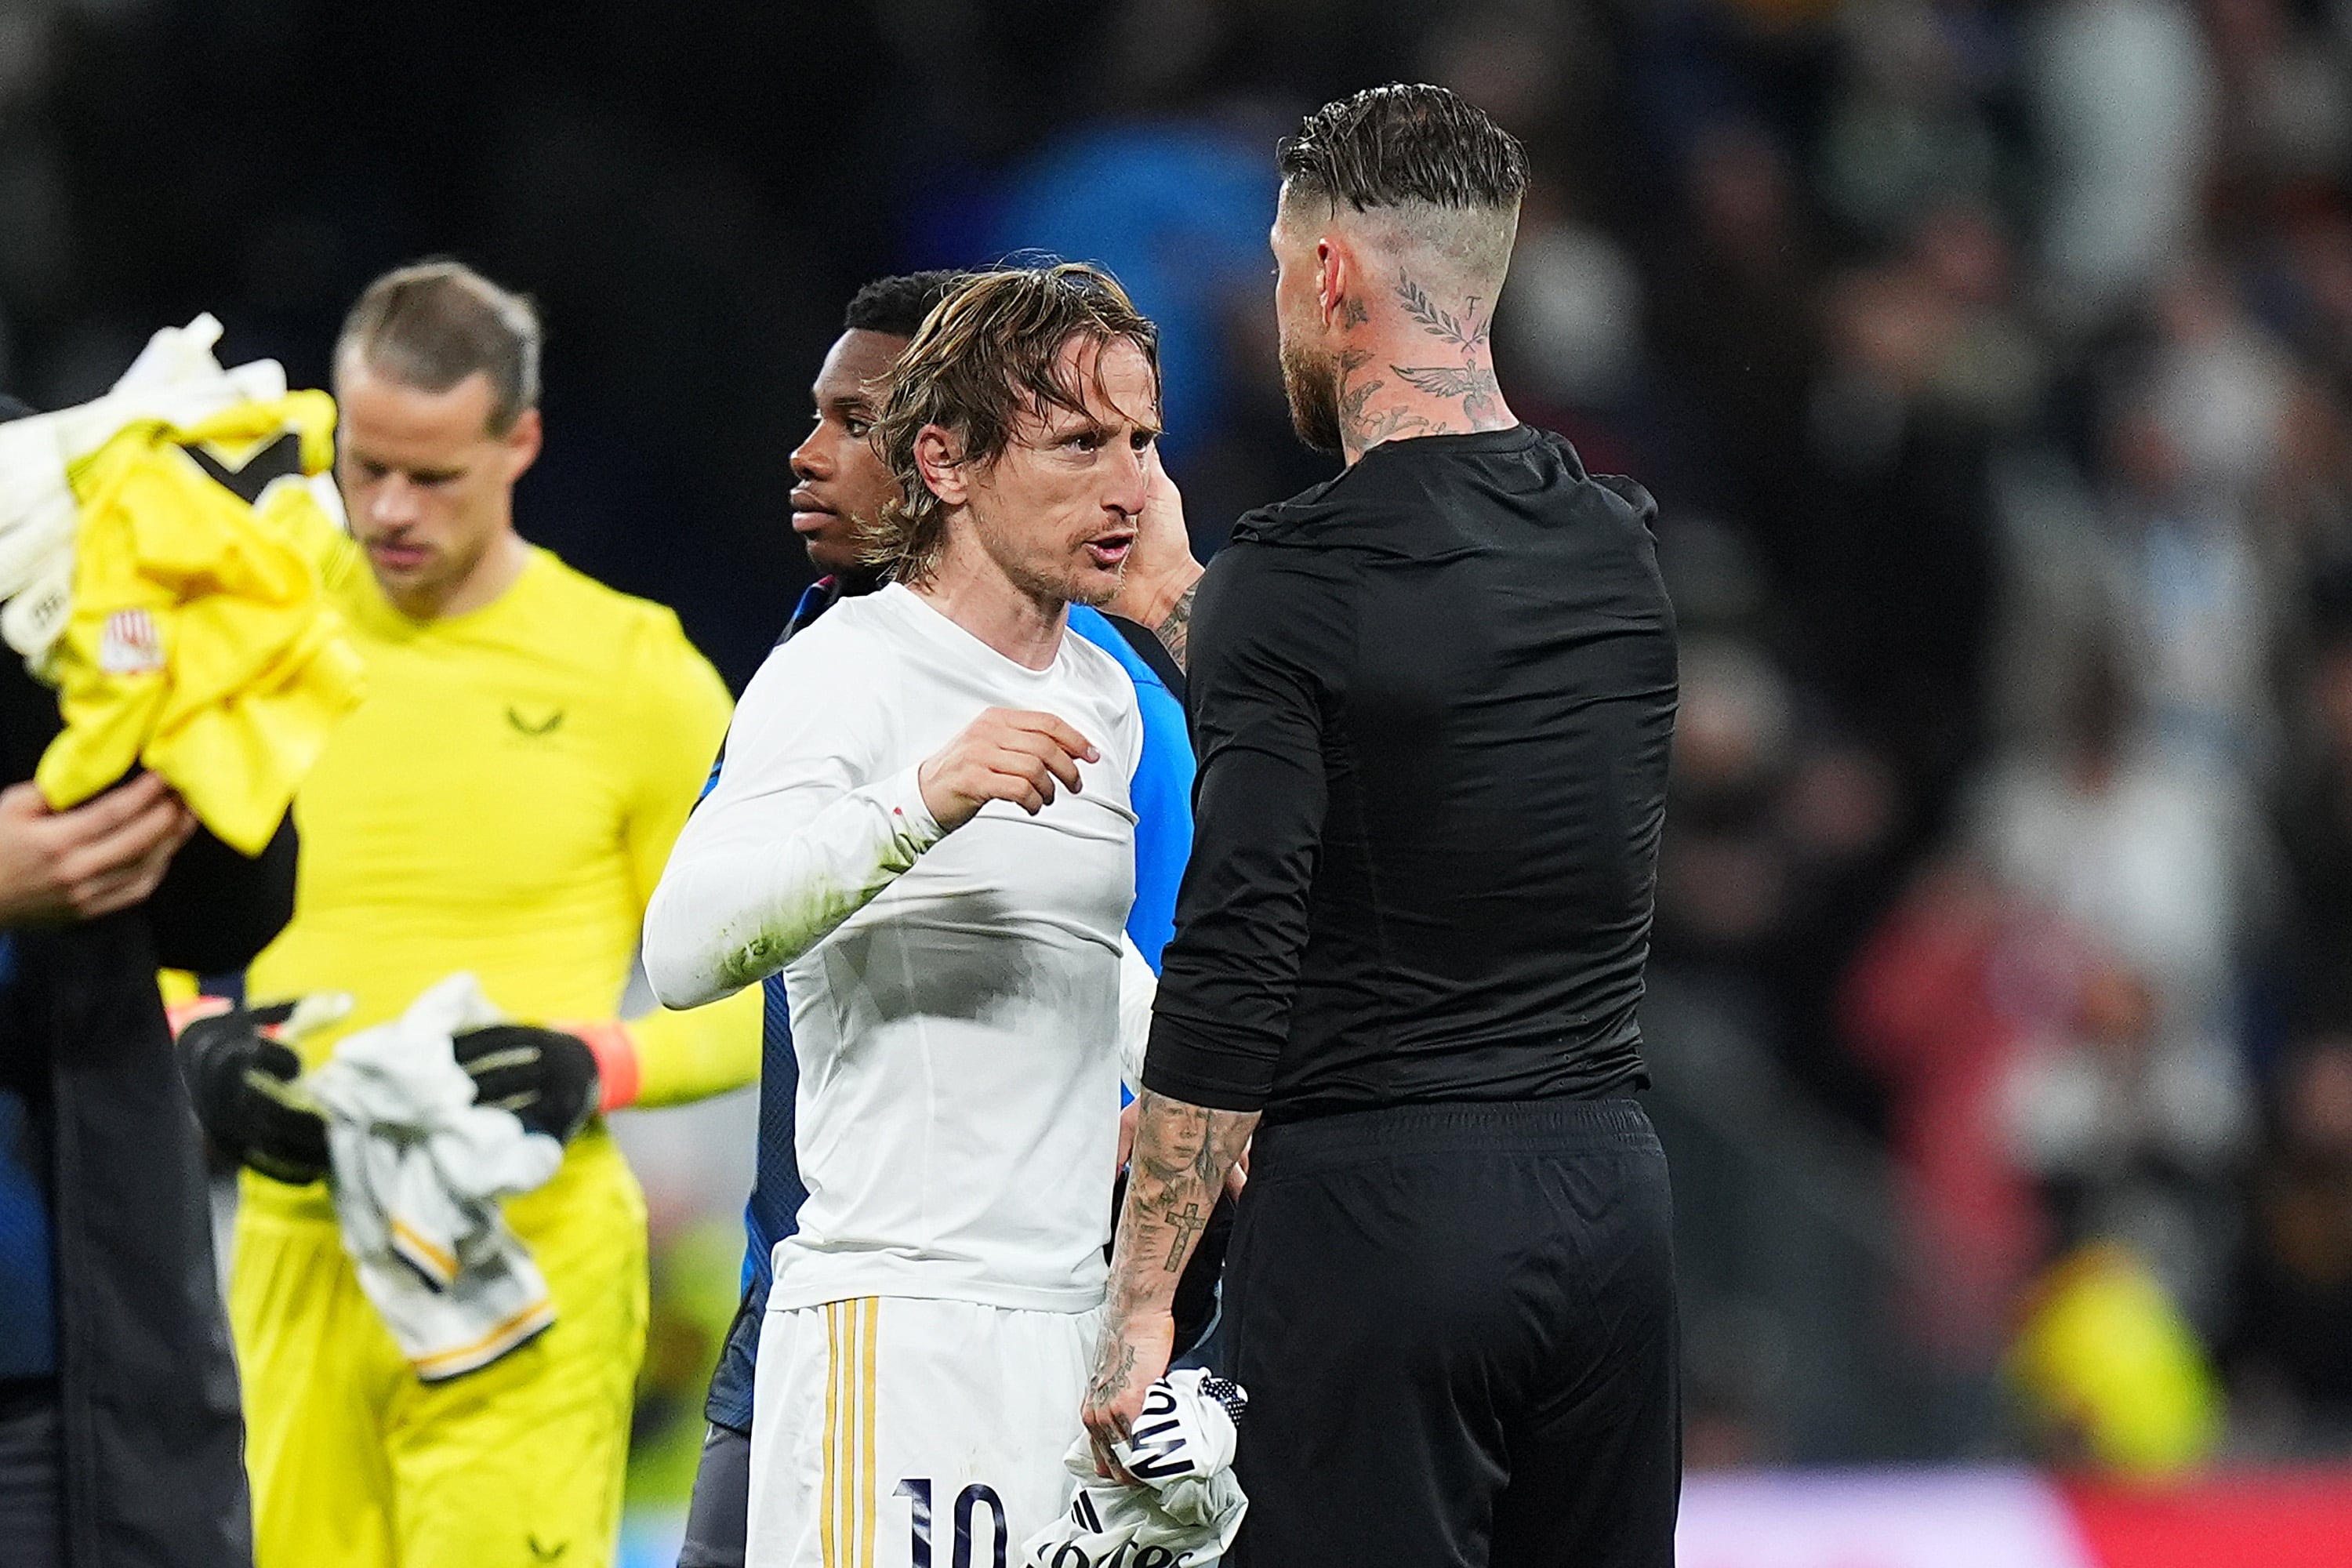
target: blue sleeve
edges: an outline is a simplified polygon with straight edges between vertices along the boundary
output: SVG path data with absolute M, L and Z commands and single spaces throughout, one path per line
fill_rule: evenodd
M 1173 929 L 1175 902 L 1191 849 L 1192 832 L 1191 799 L 1194 763 L 1182 706 L 1151 669 L 1099 612 L 1076 605 L 1070 610 L 1070 628 L 1119 662 L 1134 682 L 1144 731 L 1142 753 L 1131 784 L 1131 800 L 1138 816 L 1135 843 L 1137 895 L 1127 923 L 1128 934 L 1156 972 Z

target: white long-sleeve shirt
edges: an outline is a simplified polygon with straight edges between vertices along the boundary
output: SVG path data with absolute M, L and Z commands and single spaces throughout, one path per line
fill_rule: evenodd
M 1121 962 L 1133 886 L 1131 776 L 1141 749 L 1141 721 L 1129 679 L 1110 657 L 1073 635 L 1042 672 L 1003 658 L 903 586 L 843 603 L 772 654 L 739 703 L 719 780 L 682 833 L 646 917 L 646 968 L 665 1004 L 688 1007 L 782 970 L 799 1066 L 797 1149 L 808 1195 L 796 1234 L 777 1245 L 772 1304 L 791 1308 L 873 1294 L 946 1298 L 1027 1310 L 1085 1310 L 1100 1302 L 1118 1104 L 1122 973 L 1149 968 Z M 916 770 L 991 706 L 1055 712 L 1092 742 L 1101 757 L 1036 816 L 996 801 L 954 833 L 942 833 L 919 792 Z

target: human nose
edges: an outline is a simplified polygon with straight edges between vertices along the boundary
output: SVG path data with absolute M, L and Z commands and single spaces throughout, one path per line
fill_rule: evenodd
M 820 425 L 810 433 L 790 456 L 789 464 L 796 479 L 819 479 L 830 477 L 834 468 L 834 458 L 824 427 Z
M 421 513 L 416 489 L 403 475 L 392 474 L 372 485 L 365 510 L 370 521 L 380 527 L 394 527 L 413 523 Z
M 1106 507 L 1129 518 L 1139 515 L 1149 498 L 1152 447 L 1121 447 L 1125 457 L 1119 462 L 1111 493 L 1106 499 Z

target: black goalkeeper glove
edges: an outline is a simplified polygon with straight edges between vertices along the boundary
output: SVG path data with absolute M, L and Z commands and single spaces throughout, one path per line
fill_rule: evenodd
M 457 1060 L 475 1080 L 477 1104 L 509 1110 L 529 1129 L 566 1142 L 581 1129 L 599 1104 L 601 1088 L 596 1057 L 578 1037 L 560 1030 L 517 1025 L 497 1025 L 460 1034 L 452 1040 Z
M 294 1052 L 267 1031 L 286 1024 L 297 1005 L 289 1002 L 255 1009 L 235 1008 L 188 1023 L 178 1037 L 178 1058 L 201 1126 L 213 1142 L 241 1163 L 275 1180 L 299 1185 L 320 1180 L 330 1167 L 325 1122 L 317 1107 L 298 1082 L 303 1068 Z

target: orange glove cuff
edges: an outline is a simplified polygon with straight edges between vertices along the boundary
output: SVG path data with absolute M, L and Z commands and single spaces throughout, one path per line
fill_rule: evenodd
M 575 1036 L 586 1044 L 596 1059 L 600 1081 L 599 1110 L 607 1112 L 634 1104 L 641 1091 L 642 1068 L 634 1040 L 625 1024 L 615 1020 L 587 1022 L 568 1022 L 553 1026 Z
M 200 994 L 183 1002 L 168 1004 L 165 1009 L 169 1026 L 175 1039 L 192 1023 L 232 1011 L 236 1004 L 228 998 L 208 994 Z

